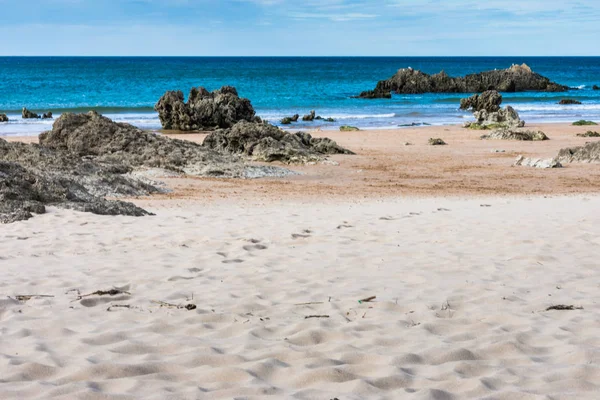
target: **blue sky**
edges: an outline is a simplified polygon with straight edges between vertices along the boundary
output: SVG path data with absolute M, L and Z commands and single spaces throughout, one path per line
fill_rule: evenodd
M 271 55 L 387 55 L 408 56 L 431 55 L 600 55 L 600 0 L 303 0 L 0 0 L 0 33 L 4 39 L 0 48 L 0 55 L 185 55 L 189 56 L 232 55 L 250 56 Z

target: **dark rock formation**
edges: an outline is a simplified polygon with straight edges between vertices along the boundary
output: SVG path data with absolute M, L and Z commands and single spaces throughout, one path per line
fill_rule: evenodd
M 327 138 L 314 138 L 305 132 L 290 133 L 268 124 L 251 123 L 243 121 L 236 124 L 230 129 L 220 130 L 213 132 L 206 137 L 203 143 L 205 147 L 226 153 L 243 155 L 254 160 L 267 162 L 278 161 L 286 163 L 304 163 L 322 160 L 326 154 L 354 154 L 339 146 L 333 141 Z
M 559 151 L 558 158 L 559 161 L 565 163 L 579 162 L 588 163 L 595 163 L 600 162 L 600 141 L 597 141 L 588 143 L 583 146 L 576 147 L 572 148 L 566 148 Z
M 558 104 L 563 105 L 577 105 L 582 104 L 580 101 L 572 99 L 561 99 Z
M 8 122 L 9 120 L 9 119 L 6 114 L 0 114 L 0 122 Z
M 541 131 L 520 130 L 510 129 L 499 129 L 494 131 L 489 134 L 481 136 L 481 139 L 511 140 L 532 141 L 538 141 L 549 140 L 545 133 Z
M 443 139 L 439 138 L 430 138 L 428 142 L 428 144 L 433 146 L 440 145 L 447 145 L 447 144 Z
M 460 109 L 478 111 L 485 110 L 489 113 L 496 112 L 500 110 L 500 106 L 502 102 L 502 97 L 497 91 L 493 90 L 489 90 L 479 94 L 475 94 L 472 96 L 467 98 L 461 99 L 460 104 Z
M 285 125 L 287 124 L 291 124 L 293 122 L 297 122 L 299 118 L 299 116 L 300 115 L 296 114 L 291 117 L 284 117 L 280 122 Z
M 600 90 L 600 87 L 597 85 L 593 85 L 592 89 L 595 90 Z
M 235 88 L 229 86 L 225 86 L 218 90 L 211 92 L 202 87 L 192 88 L 186 104 L 182 91 L 170 91 L 165 93 L 154 107 L 158 113 L 163 128 L 168 129 L 187 131 L 196 130 L 211 130 L 219 128 L 229 128 L 239 121 L 256 121 L 255 112 L 249 100 L 244 98 L 240 98 Z
M 41 118 L 44 119 L 52 119 L 53 117 L 53 116 L 52 112 L 47 112 L 49 113 L 44 113 Z
M 352 126 L 344 125 L 342 126 L 340 126 L 339 130 L 343 132 L 356 131 L 360 131 L 360 129 L 356 127 Z
M 315 120 L 316 116 L 315 114 L 316 114 L 314 110 L 311 110 L 309 114 L 303 116 L 302 121 L 311 122 Z
M 582 133 L 576 134 L 576 136 L 581 137 L 600 137 L 600 133 L 599 133 L 595 131 L 587 131 L 586 133 Z
M 496 91 L 487 91 L 479 95 L 475 95 L 461 101 L 461 108 L 471 108 L 475 110 L 474 114 L 475 122 L 465 122 L 464 127 L 472 129 L 485 129 L 510 128 L 523 127 L 526 122 L 521 120 L 518 113 L 510 106 L 503 108 L 499 107 L 502 102 L 502 96 Z
M 22 113 L 22 118 L 25 119 L 36 119 L 40 118 L 40 116 L 24 107 L 23 106 Z
M 533 72 L 526 64 L 521 65 L 514 65 L 507 69 L 488 71 L 463 77 L 450 77 L 443 71 L 437 74 L 429 75 L 411 68 L 401 69 L 390 79 L 379 82 L 374 90 L 362 92 L 358 97 L 367 99 L 380 98 L 390 98 L 392 92 L 399 94 L 444 93 L 480 93 L 490 89 L 505 92 L 540 91 L 552 92 L 567 91 L 569 87 L 552 82 L 547 78 Z

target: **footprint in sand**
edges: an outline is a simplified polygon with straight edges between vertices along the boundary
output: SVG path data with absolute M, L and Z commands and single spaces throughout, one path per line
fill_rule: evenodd
M 256 244 L 254 245 L 249 245 L 243 246 L 243 249 L 247 251 L 261 250 L 265 250 L 269 248 L 268 247 L 264 245 L 260 244 Z
M 348 228 L 352 228 L 353 226 L 348 224 L 348 222 L 347 221 L 343 221 L 343 223 L 337 226 L 338 231 L 339 229 Z
M 216 254 L 220 256 L 225 258 L 227 257 L 227 253 L 223 252 L 217 252 Z
M 303 233 L 297 234 L 293 234 L 291 235 L 293 239 L 303 238 L 307 238 L 311 237 L 311 235 L 312 231 L 307 229 L 306 229 L 301 232 Z
M 389 216 L 383 216 L 385 217 L 380 217 L 379 220 L 390 221 L 392 221 L 396 219 L 396 218 Z

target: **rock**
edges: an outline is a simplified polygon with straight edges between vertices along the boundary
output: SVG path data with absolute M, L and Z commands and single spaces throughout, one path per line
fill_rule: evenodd
M 542 91 L 551 92 L 568 91 L 569 87 L 552 82 L 547 78 L 533 72 L 527 65 L 514 65 L 507 69 L 489 71 L 468 75 L 464 77 L 450 77 L 443 71 L 437 74 L 429 75 L 411 68 L 401 69 L 390 79 L 378 82 L 374 90 L 362 92 L 358 97 L 367 99 L 384 98 L 391 98 L 391 92 L 399 94 L 444 93 L 479 93 L 489 90 L 496 90 L 502 92 Z
M 541 131 L 520 130 L 512 129 L 497 129 L 489 134 L 481 136 L 481 139 L 509 140 L 534 141 L 540 141 L 549 140 L 545 133 Z
M 502 97 L 497 91 L 493 90 L 489 90 L 479 94 L 475 94 L 469 98 L 465 98 L 460 100 L 460 109 L 467 110 L 479 111 L 484 110 L 489 113 L 496 112 L 500 110 L 500 105 L 502 102 Z
M 582 104 L 580 101 L 572 99 L 561 99 L 558 104 L 563 105 L 578 105 Z
M 311 122 L 315 120 L 316 116 L 315 114 L 316 114 L 314 110 L 312 110 L 308 115 L 304 115 L 302 119 L 302 121 Z
M 600 90 L 600 87 L 597 85 L 593 85 L 592 89 L 595 90 Z
M 361 130 L 357 127 L 345 125 L 339 127 L 339 130 L 343 132 L 355 131 L 359 131 Z
M 560 162 L 567 163 L 577 162 L 588 163 L 595 163 L 600 162 L 600 141 L 597 141 L 588 143 L 583 146 L 562 149 L 559 151 L 558 158 Z
M 327 122 L 335 122 L 337 121 L 333 118 L 329 117 L 327 118 L 325 118 L 324 121 Z
M 468 98 L 461 99 L 460 109 L 473 109 L 476 121 L 472 122 L 464 122 L 463 127 L 471 129 L 487 129 L 510 128 L 523 127 L 526 123 L 521 120 L 518 113 L 510 106 L 503 108 L 500 107 L 502 100 L 502 95 L 494 90 L 484 91 L 481 95 L 474 95 Z
M 300 115 L 296 114 L 291 117 L 284 117 L 280 122 L 280 123 L 285 125 L 290 124 L 293 122 L 297 122 L 299 118 L 299 116 Z
M 593 131 L 587 131 L 586 133 L 582 133 L 576 134 L 576 136 L 581 137 L 600 137 L 600 133 Z
M 49 113 L 45 113 L 42 115 L 42 119 L 52 119 L 53 117 L 53 116 L 52 112 L 47 112 Z
M 63 151 L 78 157 L 90 157 L 100 161 L 117 162 L 132 167 L 162 168 L 192 175 L 230 177 L 242 177 L 244 166 L 240 161 L 228 155 L 217 153 L 199 144 L 145 132 L 128 124 L 117 123 L 92 111 L 85 114 L 66 113 L 56 120 L 51 131 L 40 134 L 40 144 L 49 148 Z
M 432 146 L 439 145 L 447 145 L 447 143 L 443 140 L 440 138 L 430 138 L 428 142 L 429 145 L 434 145 Z
M 204 147 L 226 153 L 241 155 L 257 161 L 271 162 L 278 161 L 285 163 L 303 163 L 320 161 L 328 154 L 354 154 L 339 146 L 333 141 L 327 138 L 314 138 L 305 132 L 290 133 L 268 124 L 251 123 L 243 121 L 235 125 L 230 129 L 218 130 L 208 135 L 203 142 Z
M 249 100 L 244 98 L 240 98 L 235 88 L 229 86 L 225 86 L 220 89 L 210 92 L 202 87 L 191 89 L 187 104 L 181 91 L 168 91 L 160 98 L 154 108 L 159 114 L 159 118 L 164 129 L 171 129 L 184 131 L 199 130 L 212 130 L 218 128 L 228 128 L 240 121 L 256 121 L 255 112 Z
M 551 159 L 540 159 L 526 158 L 522 155 L 518 157 L 513 165 L 516 166 L 526 166 L 530 167 L 547 169 L 548 168 L 562 168 L 562 164 L 555 158 Z
M 36 119 L 40 118 L 40 116 L 24 107 L 23 106 L 22 113 L 22 118 L 25 119 Z
M 9 120 L 9 119 L 6 114 L 0 114 L 0 122 L 8 122 Z
M 576 121 L 571 125 L 578 126 L 592 126 L 599 125 L 595 122 L 586 120 L 578 120 L 580 121 Z

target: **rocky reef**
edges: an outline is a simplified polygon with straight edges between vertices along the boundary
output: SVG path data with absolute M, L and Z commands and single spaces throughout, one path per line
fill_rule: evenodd
M 278 161 L 288 164 L 314 162 L 323 160 L 326 155 L 335 154 L 353 154 L 352 152 L 341 147 L 335 142 L 327 138 L 313 138 L 310 134 L 302 132 L 292 133 L 286 132 L 272 125 L 264 123 L 253 123 L 241 121 L 229 129 L 218 130 L 211 133 L 204 139 L 203 146 L 220 152 L 244 156 L 252 160 L 267 162 Z
M 595 90 L 600 90 L 600 86 L 597 85 L 593 85 L 592 89 Z
M 545 77 L 534 72 L 524 63 L 523 65 L 512 65 L 509 69 L 488 71 L 475 74 L 471 74 L 464 77 L 451 77 L 443 71 L 437 74 L 432 75 L 410 68 L 400 69 L 393 77 L 378 82 L 375 89 L 363 92 L 357 97 L 366 99 L 391 98 L 391 94 L 454 93 L 479 93 L 489 90 L 496 90 L 502 92 L 540 91 L 551 92 L 558 92 L 570 90 L 568 86 L 558 84 Z
M 583 104 L 579 101 L 574 99 L 562 99 L 557 103 L 560 105 L 578 105 Z
M 225 86 L 220 89 L 210 92 L 202 87 L 191 89 L 187 102 L 184 101 L 184 94 L 180 91 L 168 91 L 160 98 L 154 108 L 159 114 L 159 118 L 164 129 L 187 131 L 204 130 L 212 130 L 220 128 L 229 128 L 241 120 L 251 122 L 259 120 L 251 104 L 250 100 L 239 97 L 235 87 Z
M 9 119 L 6 114 L 0 114 L 0 122 L 8 122 L 9 120 Z
M 558 158 L 559 161 L 565 163 L 579 162 L 584 163 L 596 163 L 600 162 L 600 141 L 597 141 L 588 143 L 583 146 L 562 149 L 559 151 Z
M 465 122 L 464 127 L 472 129 L 487 129 L 514 128 L 523 127 L 526 122 L 521 120 L 518 113 L 510 105 L 503 108 L 500 107 L 502 100 L 502 95 L 494 90 L 486 91 L 479 95 L 477 94 L 465 99 L 461 99 L 461 109 L 470 109 L 474 110 L 475 122 Z
M 47 112 L 40 116 L 40 115 L 29 110 L 25 107 L 23 107 L 22 112 L 22 118 L 25 119 L 50 119 L 54 118 L 52 112 Z

